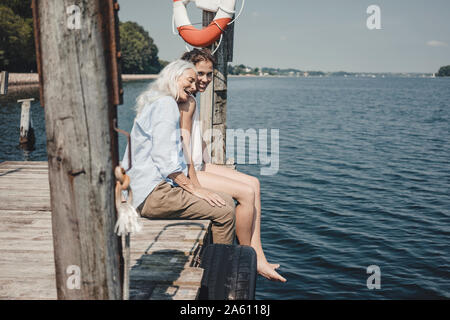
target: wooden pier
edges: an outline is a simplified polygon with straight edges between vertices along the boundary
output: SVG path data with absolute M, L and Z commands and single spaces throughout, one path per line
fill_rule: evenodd
M 50 196 L 47 162 L 9 162 L 0 162 L 0 299 L 57 299 L 52 231 Z M 204 270 L 197 266 L 203 244 L 209 243 L 211 222 L 207 220 L 150 220 L 142 218 L 143 230 L 131 238 L 130 283 L 130 299 L 155 300 L 172 299 L 197 299 Z

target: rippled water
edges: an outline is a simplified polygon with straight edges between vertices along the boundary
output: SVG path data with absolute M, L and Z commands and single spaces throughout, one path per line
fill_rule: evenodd
M 232 79 L 229 88 L 229 126 L 237 128 L 280 128 L 280 170 L 276 176 L 261 176 L 263 216 L 262 229 L 264 247 L 270 259 L 282 264 L 281 272 L 288 278 L 287 284 L 275 284 L 259 279 L 257 298 L 293 299 L 316 298 L 427 298 L 450 297 L 450 79 L 424 79 L 287 78 L 283 79 Z M 366 287 L 366 268 L 371 265 L 379 265 L 381 273 L 381 289 L 372 291 Z M 260 172 L 257 166 L 240 166 L 241 170 L 255 175 Z
M 394 78 L 229 78 L 228 128 L 280 129 L 280 161 L 278 174 L 271 176 L 260 176 L 260 165 L 239 165 L 238 170 L 260 177 L 263 213 L 262 227 L 263 244 L 268 260 L 282 264 L 280 271 L 289 281 L 285 284 L 272 283 L 258 277 L 257 299 L 387 299 L 450 298 L 450 79 Z M 45 137 L 42 110 L 37 103 L 33 105 L 33 117 L 37 138 L 36 150 L 27 155 L 17 148 L 20 107 L 13 103 L 0 103 L 0 160 L 45 160 Z M 119 107 L 120 127 L 130 131 L 134 115 L 130 110 L 135 98 L 149 83 L 143 82 L 125 83 L 125 104 Z M 381 289 L 369 290 L 365 284 L 369 275 L 366 270 L 369 265 L 378 265 L 381 272 Z M 122 137 L 120 143 L 121 156 L 126 144 Z

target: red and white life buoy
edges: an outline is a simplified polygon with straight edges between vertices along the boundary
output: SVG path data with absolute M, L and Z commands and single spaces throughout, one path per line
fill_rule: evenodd
M 196 47 L 207 47 L 216 41 L 225 30 L 232 19 L 234 13 L 236 0 L 221 0 L 218 6 L 217 12 L 212 22 L 206 27 L 200 30 L 192 26 L 187 13 L 186 4 L 191 0 L 173 0 L 173 5 L 174 21 L 180 36 L 189 44 Z

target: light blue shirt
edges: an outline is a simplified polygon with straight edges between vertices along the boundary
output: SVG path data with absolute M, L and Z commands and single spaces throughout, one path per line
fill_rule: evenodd
M 150 104 L 145 105 L 139 116 L 135 120 L 132 130 L 130 134 L 131 140 L 131 147 L 132 167 L 127 173 L 130 178 L 130 184 L 133 194 L 133 207 L 137 208 L 147 197 L 160 182 L 165 181 L 176 187 L 178 185 L 167 177 L 174 172 L 183 172 L 187 177 L 188 173 L 186 162 L 183 154 L 180 133 L 180 115 L 177 103 L 173 97 L 166 96 L 159 99 Z M 127 145 L 122 163 L 122 167 L 127 170 L 129 166 L 128 161 L 128 151 L 129 145 Z

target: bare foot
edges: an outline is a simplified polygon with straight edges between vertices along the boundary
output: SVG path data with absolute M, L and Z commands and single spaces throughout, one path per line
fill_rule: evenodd
M 276 268 L 272 267 L 277 265 L 269 264 L 267 261 L 262 263 L 258 262 L 257 265 L 257 272 L 262 276 L 269 280 L 274 281 L 286 282 L 287 280 L 275 271 Z

